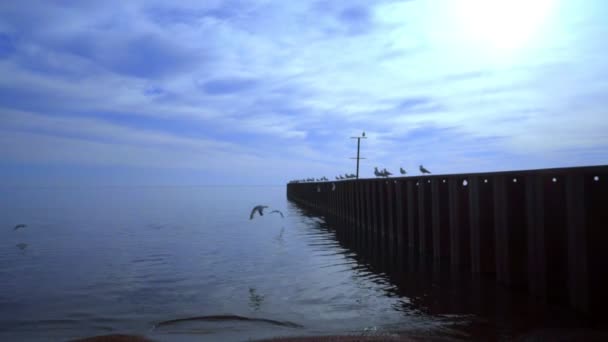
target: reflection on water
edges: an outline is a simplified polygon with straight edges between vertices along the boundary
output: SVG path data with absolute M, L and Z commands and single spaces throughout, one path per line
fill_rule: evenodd
M 357 274 L 364 274 L 366 278 L 381 286 L 387 296 L 401 299 L 392 305 L 393 310 L 401 311 L 405 315 L 417 315 L 431 317 L 442 323 L 420 335 L 417 328 L 405 327 L 401 324 L 384 325 L 383 329 L 401 335 L 407 336 L 478 339 L 488 340 L 501 339 L 542 340 L 607 340 L 608 332 L 605 326 L 563 307 L 551 307 L 525 294 L 509 290 L 497 284 L 492 280 L 467 273 L 456 273 L 447 265 L 412 254 L 405 255 L 404 251 L 392 250 L 386 246 L 373 246 L 365 245 L 344 233 L 350 228 L 344 223 L 330 217 L 325 217 L 325 224 L 320 224 L 318 228 L 332 233 L 340 247 L 351 252 L 343 254 L 349 259 L 353 259 L 353 263 L 347 262 Z M 312 218 L 319 214 L 306 208 L 297 207 L 301 214 Z
M 96 335 L 124 333 L 143 335 L 161 341 L 189 341 L 212 340 L 239 341 L 288 336 L 335 335 L 371 336 L 397 334 L 425 338 L 459 339 L 463 337 L 495 338 L 521 336 L 559 336 L 587 330 L 585 324 L 569 313 L 551 310 L 490 284 L 446 272 L 424 260 L 403 257 L 390 259 L 374 250 L 365 250 L 341 234 L 337 224 L 287 202 L 284 187 L 254 188 L 164 188 L 13 189 L 0 195 L 0 226 L 8 228 L 0 231 L 0 341 L 58 341 Z M 250 221 L 248 215 L 252 206 L 262 202 L 286 212 L 285 218 L 268 214 Z M 37 229 L 12 230 L 16 222 L 27 222 Z M 172 322 L 155 329 L 157 322 Z M 20 249 L 18 243 L 30 244 Z
M 249 288 L 249 306 L 255 311 L 259 311 L 262 304 L 264 300 L 264 296 L 262 295 L 257 294 L 255 288 Z

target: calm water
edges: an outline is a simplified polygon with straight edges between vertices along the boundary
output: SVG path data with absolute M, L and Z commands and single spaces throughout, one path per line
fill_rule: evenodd
M 545 308 L 523 304 L 489 287 L 453 286 L 459 282 L 434 277 L 399 275 L 379 267 L 337 240 L 331 225 L 287 202 L 284 187 L 89 187 L 85 188 L 0 188 L 0 340 L 59 340 L 111 333 L 135 333 L 166 341 L 235 340 L 239 341 L 277 336 L 294 336 L 343 333 L 357 335 L 405 332 L 414 336 L 452 338 L 478 336 L 514 336 L 522 332 L 541 335 L 563 327 L 562 321 L 538 321 L 533 326 L 516 317 L 524 316 L 545 317 Z M 154 324 L 162 321 L 203 315 L 235 315 L 296 323 L 302 327 L 279 326 L 263 321 L 192 321 L 154 328 Z M 286 216 L 268 215 L 249 220 L 249 212 L 254 205 L 262 203 L 283 211 Z M 478 296 L 488 296 L 496 300 L 489 304 Z M 13 231 L 17 223 L 27 224 L 26 228 Z M 563 321 L 573 322 L 567 314 Z

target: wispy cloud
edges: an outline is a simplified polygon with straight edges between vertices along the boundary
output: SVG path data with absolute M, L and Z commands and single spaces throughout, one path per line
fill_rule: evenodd
M 527 35 L 512 36 L 508 49 L 493 43 L 488 34 L 507 35 L 486 19 L 484 35 L 471 29 L 480 18 L 443 1 L 352 1 L 347 3 L 316 1 L 228 1 L 181 1 L 175 4 L 160 1 L 98 2 L 7 2 L 0 4 L 0 126 L 3 135 L 0 153 L 4 161 L 28 164 L 70 163 L 203 169 L 222 175 L 237 169 L 249 178 L 275 176 L 278 184 L 287 179 L 343 173 L 352 165 L 352 132 L 368 131 L 363 150 L 367 155 L 364 174 L 375 166 L 406 164 L 410 168 L 424 162 L 443 172 L 551 166 L 574 159 L 581 164 L 608 163 L 608 121 L 605 114 L 608 67 L 603 14 L 608 8 L 601 0 L 575 4 L 551 0 Z

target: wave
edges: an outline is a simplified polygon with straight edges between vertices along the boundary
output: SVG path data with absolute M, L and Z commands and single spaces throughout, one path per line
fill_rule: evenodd
M 240 321 L 257 322 L 261 322 L 279 326 L 295 328 L 303 328 L 303 326 L 296 323 L 291 322 L 287 321 L 279 321 L 270 319 L 262 318 L 255 318 L 236 315 L 209 315 L 205 316 L 198 316 L 162 321 L 155 324 L 154 327 L 155 328 L 172 325 L 183 322 L 198 321 Z

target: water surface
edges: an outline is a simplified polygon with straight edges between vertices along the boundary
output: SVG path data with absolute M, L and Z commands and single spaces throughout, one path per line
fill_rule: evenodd
M 512 308 L 512 298 L 501 295 L 492 287 L 458 289 L 454 280 L 426 275 L 397 274 L 339 240 L 332 224 L 288 202 L 282 187 L 94 187 L 72 188 L 1 188 L 0 196 L 0 340 L 40 341 L 61 340 L 112 333 L 140 334 L 163 341 L 233 340 L 240 341 L 278 336 L 396 334 L 404 332 L 412 336 L 454 338 L 478 336 L 513 336 L 536 329 L 515 319 L 521 307 Z M 249 221 L 249 211 L 256 204 L 266 204 L 285 213 L 284 219 L 277 215 L 266 215 Z M 231 316 L 253 318 L 249 320 L 224 319 L 183 321 L 154 327 L 159 322 L 199 316 Z M 471 303 L 483 301 L 470 293 L 488 294 L 499 301 L 475 308 Z M 12 230 L 17 223 L 27 224 L 26 228 Z M 500 299 L 510 305 L 501 308 Z M 271 322 L 289 322 L 283 325 Z

